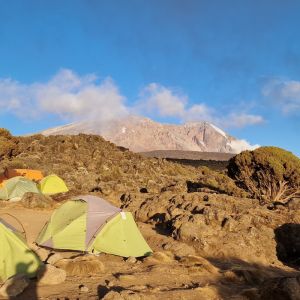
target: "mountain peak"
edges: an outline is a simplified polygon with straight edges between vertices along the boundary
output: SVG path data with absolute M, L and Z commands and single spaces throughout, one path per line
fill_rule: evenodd
M 108 122 L 105 124 L 100 124 L 96 121 L 87 121 L 70 124 L 46 130 L 40 133 L 46 135 L 69 134 L 77 134 L 81 133 L 94 134 L 98 134 L 102 136 L 106 139 L 120 146 L 125 147 L 135 152 L 144 152 L 158 150 L 176 150 L 193 151 L 210 152 L 237 153 L 243 150 L 254 148 L 243 140 L 235 139 L 213 124 L 205 121 L 201 122 L 191 122 L 179 125 L 171 124 L 165 124 L 154 121 L 148 118 L 137 116 L 128 116 L 128 117 Z

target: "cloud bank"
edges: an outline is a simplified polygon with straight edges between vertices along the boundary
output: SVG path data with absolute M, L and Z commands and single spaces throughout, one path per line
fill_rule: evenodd
M 239 153 L 246 150 L 254 150 L 259 147 L 261 146 L 257 144 L 253 145 L 252 145 L 247 141 L 243 139 L 241 140 L 235 140 L 231 141 L 230 146 L 231 144 L 232 151 L 235 153 Z
M 106 121 L 127 115 L 128 110 L 124 103 L 125 97 L 120 94 L 118 88 L 109 77 L 99 83 L 94 75 L 80 76 L 69 70 L 63 69 L 56 74 L 52 79 L 45 83 L 36 83 L 29 85 L 25 85 L 10 79 L 6 79 L 0 80 L 0 110 L 12 113 L 23 119 L 30 118 L 38 119 L 42 117 L 46 114 L 53 114 L 67 121 L 75 121 L 89 119 L 96 119 L 102 121 Z
M 291 80 L 275 79 L 271 79 L 263 86 L 262 93 L 265 96 L 285 114 L 296 114 L 300 113 L 300 81 Z
M 264 118 L 259 115 L 250 114 L 244 111 L 235 111 L 224 114 L 225 113 L 208 106 L 204 103 L 189 105 L 188 97 L 184 94 L 180 93 L 156 83 L 151 83 L 142 90 L 138 104 L 139 111 L 146 112 L 152 116 L 169 117 L 173 117 L 178 119 L 182 122 L 208 121 L 222 127 L 230 128 L 235 127 L 240 128 L 252 125 L 257 125 L 264 122 Z
M 212 110 L 205 104 L 199 104 L 188 107 L 188 98 L 186 95 L 176 92 L 157 83 L 151 83 L 142 90 L 140 94 L 140 98 L 137 105 L 138 110 L 141 112 L 143 111 L 149 114 L 154 116 L 169 117 L 173 117 L 185 122 L 192 121 L 204 121 L 202 120 L 210 121 L 211 119 Z
M 52 114 L 61 118 L 67 121 L 78 121 L 90 119 L 104 122 L 125 116 L 131 113 L 137 113 L 143 115 L 148 115 L 153 118 L 160 117 L 172 117 L 181 122 L 207 121 L 226 128 L 237 127 L 241 128 L 247 126 L 260 124 L 265 121 L 261 116 L 250 114 L 244 111 L 234 111 L 226 114 L 222 111 L 218 111 L 204 103 L 190 105 L 188 96 L 175 90 L 156 83 L 152 83 L 143 88 L 139 96 L 139 100 L 132 107 L 125 104 L 126 99 L 120 92 L 116 84 L 109 77 L 99 81 L 95 75 L 91 74 L 80 76 L 71 70 L 66 69 L 62 69 L 53 77 L 48 82 L 42 83 L 35 83 L 26 85 L 11 79 L 0 79 L 0 106 L 1 112 L 9 112 L 23 119 L 38 119 L 48 114 Z M 294 94 L 299 93 L 298 97 L 300 98 L 300 82 L 299 86 L 294 85 Z

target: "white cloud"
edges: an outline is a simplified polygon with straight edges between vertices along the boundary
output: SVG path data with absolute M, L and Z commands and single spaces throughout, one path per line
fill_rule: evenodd
M 44 116 L 44 114 L 55 114 L 67 120 L 75 120 L 94 119 L 98 121 L 107 121 L 127 114 L 128 110 L 124 103 L 124 98 L 119 92 L 117 87 L 110 78 L 106 78 L 102 82 L 98 83 L 96 78 L 93 74 L 85 76 L 80 76 L 69 70 L 63 69 L 49 81 L 45 83 L 36 83 L 29 85 L 24 85 L 9 79 L 0 80 L 0 107 L 2 111 L 8 111 L 24 118 L 35 118 Z
M 211 107 L 203 103 L 193 105 L 189 105 L 187 96 L 179 93 L 171 89 L 156 83 L 151 83 L 141 93 L 138 107 L 140 112 L 147 112 L 152 116 L 171 117 L 178 118 L 181 122 L 208 121 L 222 127 L 236 127 L 241 128 L 247 126 L 260 124 L 264 122 L 264 118 L 259 115 L 249 114 L 244 111 L 237 111 L 226 114 Z
M 17 114 L 22 112 L 22 103 L 19 96 L 26 93 L 26 86 L 21 85 L 17 82 L 10 79 L 1 79 L 0 82 L 0 105 L 1 111 L 12 111 L 16 113 Z M 29 100 L 30 102 L 30 98 L 29 96 L 27 104 L 30 105 Z
M 203 103 L 199 104 L 193 105 L 185 110 L 184 117 L 184 121 L 190 121 L 190 122 L 202 120 L 211 121 L 213 121 L 214 117 L 214 110 Z
M 175 93 L 171 90 L 163 86 L 156 83 L 151 83 L 142 90 L 140 103 L 138 104 L 141 108 L 146 110 L 151 113 L 157 114 L 163 117 L 176 117 L 183 118 L 185 113 L 185 107 L 187 103 L 187 97 L 184 95 L 180 95 Z
M 172 117 L 182 122 L 188 122 L 207 121 L 223 128 L 238 127 L 242 127 L 259 124 L 264 121 L 262 117 L 258 115 L 249 114 L 245 111 L 224 112 L 213 108 L 204 103 L 190 105 L 188 96 L 178 91 L 166 87 L 157 83 L 152 83 L 145 87 L 140 94 L 139 101 L 135 106 L 129 107 L 125 105 L 125 99 L 120 93 L 115 83 L 109 77 L 99 82 L 94 74 L 89 74 L 84 76 L 80 76 L 68 69 L 63 69 L 47 82 L 41 83 L 35 83 L 26 85 L 10 79 L 0 79 L 0 110 L 12 113 L 24 119 L 29 119 L 42 118 L 49 113 L 58 116 L 67 121 L 79 121 L 89 119 L 96 120 L 100 122 L 104 122 L 125 116 L 129 113 L 136 112 L 142 115 L 149 114 L 153 117 Z M 294 94 L 298 92 L 297 86 L 294 86 Z
M 259 115 L 247 114 L 249 113 L 241 112 L 238 113 L 236 112 L 232 113 L 231 113 L 226 117 L 221 118 L 220 122 L 225 127 L 234 127 L 241 128 L 252 125 L 258 125 L 264 123 L 265 121 L 263 117 Z
M 271 100 L 271 102 L 279 107 L 283 113 L 287 114 L 291 114 L 300 112 L 300 81 L 288 80 L 275 79 L 271 79 L 263 86 L 262 93 L 264 96 Z
M 165 87 L 157 83 L 151 83 L 143 89 L 140 95 L 140 99 L 138 105 L 139 111 L 145 111 L 155 116 L 168 117 L 173 117 L 177 118 L 182 121 L 192 121 L 207 120 L 211 119 L 212 110 L 204 103 L 198 104 L 188 107 L 188 98 L 186 95 Z
M 237 153 L 239 153 L 246 150 L 253 150 L 261 146 L 259 145 L 251 145 L 248 141 L 244 140 L 232 140 L 230 143 L 231 149 L 232 147 L 232 152 Z

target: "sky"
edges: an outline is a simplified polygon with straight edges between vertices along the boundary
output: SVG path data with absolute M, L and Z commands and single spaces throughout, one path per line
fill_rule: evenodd
M 106 121 L 129 114 L 136 114 L 149 117 L 160 122 L 180 124 L 187 122 L 208 121 L 218 126 L 233 136 L 244 139 L 253 144 L 278 146 L 291 151 L 299 156 L 300 106 L 300 1 L 286 0 L 217 0 L 122 0 L 22 1 L 0 1 L 0 127 L 8 128 L 12 133 L 18 135 L 40 131 L 47 128 L 87 119 Z

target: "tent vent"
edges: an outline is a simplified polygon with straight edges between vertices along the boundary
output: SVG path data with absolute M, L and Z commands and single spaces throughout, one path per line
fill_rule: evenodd
M 126 220 L 126 216 L 125 212 L 120 212 L 121 216 L 123 220 Z

